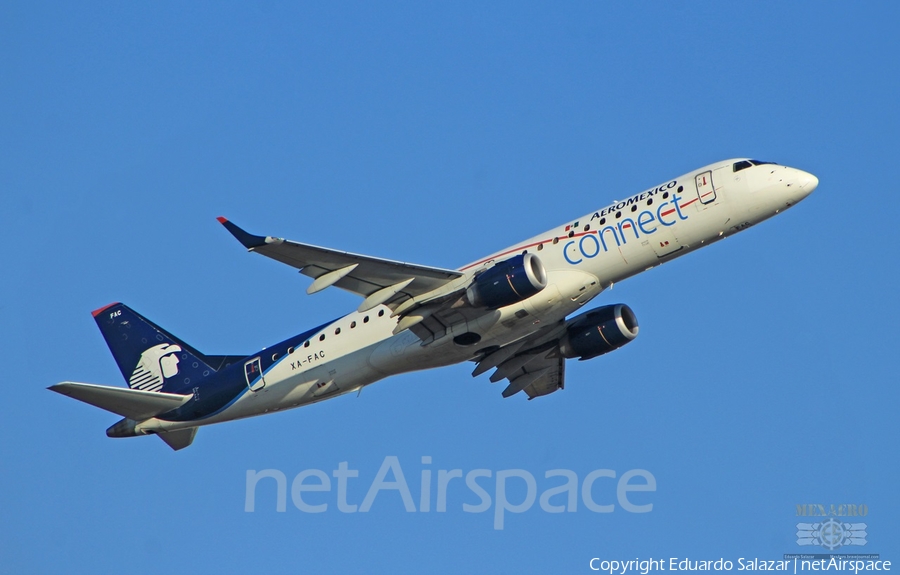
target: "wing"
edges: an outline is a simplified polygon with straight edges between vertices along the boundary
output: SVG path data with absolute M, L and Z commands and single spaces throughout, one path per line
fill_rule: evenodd
M 396 312 L 406 302 L 405 312 L 419 306 L 425 300 L 433 304 L 439 299 L 441 303 L 464 290 L 465 274 L 457 271 L 401 262 L 335 250 L 273 237 L 258 236 L 250 234 L 226 219 L 221 217 L 217 220 L 249 250 L 299 269 L 301 273 L 314 279 L 307 293 L 315 293 L 333 285 L 364 297 L 364 301 L 359 307 L 359 311 L 363 312 L 385 303 L 399 315 L 404 315 L 403 310 Z
M 493 384 L 507 378 L 509 383 L 502 393 L 503 397 L 509 397 L 523 391 L 532 399 L 564 388 L 565 359 L 559 352 L 559 339 L 565 331 L 565 322 L 561 321 L 539 331 L 524 339 L 504 346 L 478 359 L 478 365 L 473 372 L 473 377 L 484 373 L 491 369 L 496 368 L 490 379 Z
M 509 376 L 510 382 L 503 392 L 503 397 L 509 397 L 524 390 L 530 399 L 551 393 L 564 388 L 565 359 L 558 355 L 553 357 L 551 353 L 544 357 L 538 358 Z

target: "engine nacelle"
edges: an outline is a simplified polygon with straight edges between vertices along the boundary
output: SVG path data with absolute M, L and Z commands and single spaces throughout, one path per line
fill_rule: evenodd
M 636 316 L 626 304 L 615 304 L 591 310 L 572 319 L 565 334 L 560 341 L 560 352 L 566 358 L 590 359 L 617 349 L 632 341 L 638 334 L 639 328 Z
M 543 290 L 547 284 L 547 274 L 538 257 L 530 253 L 525 253 L 500 262 L 477 275 L 467 290 L 467 300 L 474 306 L 495 310 L 524 300 Z

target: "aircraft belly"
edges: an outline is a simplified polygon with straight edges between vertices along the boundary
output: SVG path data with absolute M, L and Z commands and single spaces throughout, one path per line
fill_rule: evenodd
M 297 407 L 355 390 L 362 386 L 382 378 L 385 376 L 373 370 L 366 360 L 373 345 L 333 360 L 309 371 L 297 374 L 278 386 L 280 393 L 274 398 L 278 409 Z

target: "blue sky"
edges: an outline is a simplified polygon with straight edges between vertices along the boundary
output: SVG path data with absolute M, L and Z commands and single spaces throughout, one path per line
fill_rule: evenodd
M 867 505 L 868 552 L 898 560 L 898 328 L 895 176 L 900 92 L 896 6 L 889 3 L 600 3 L 151 3 L 6 3 L 0 9 L 0 223 L 3 242 L 0 323 L 7 360 L 0 477 L 0 571 L 98 573 L 159 569 L 169 572 L 588 572 L 590 558 L 776 558 L 795 552 L 798 503 Z M 156 438 L 109 440 L 103 432 L 117 417 L 45 390 L 61 380 L 124 385 L 89 312 L 112 301 L 125 302 L 206 353 L 249 353 L 354 309 L 359 299 L 337 290 L 306 296 L 307 280 L 288 267 L 245 253 L 214 219 L 223 214 L 253 232 L 435 266 L 452 268 L 700 166 L 733 156 L 753 156 L 805 169 L 819 176 L 820 188 L 797 208 L 733 238 L 615 286 L 596 303 L 628 302 L 641 321 L 641 335 L 631 346 L 589 362 L 568 362 L 566 390 L 538 400 L 501 399 L 501 387 L 470 376 L 471 364 L 405 375 L 315 406 L 202 429 L 191 448 L 175 454 Z M 340 513 L 334 492 L 306 496 L 327 512 L 277 511 L 274 484 L 259 483 L 255 512 L 244 512 L 246 470 L 278 469 L 290 480 L 306 469 L 356 468 L 347 498 L 358 505 L 387 456 L 397 456 L 417 505 L 421 470 L 524 469 L 536 477 L 539 492 L 560 482 L 544 478 L 545 470 L 572 469 L 581 481 L 594 469 L 649 470 L 658 490 L 633 495 L 634 502 L 654 504 L 650 513 L 576 511 L 552 515 L 535 506 L 493 529 L 494 514 L 462 511 L 479 499 L 464 487 L 451 487 L 447 512 L 407 513 L 397 492 L 382 492 L 368 513 Z M 595 499 L 616 503 L 614 480 L 597 479 Z M 509 502 L 525 497 L 524 483 L 509 480 Z

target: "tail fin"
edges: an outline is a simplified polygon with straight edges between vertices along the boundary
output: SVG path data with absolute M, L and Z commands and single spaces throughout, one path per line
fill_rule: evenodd
M 191 445 L 196 435 L 198 427 L 193 427 L 185 429 L 160 433 L 158 436 L 174 450 L 181 450 Z
M 114 303 L 94 311 L 93 315 L 122 374 L 130 388 L 143 391 L 176 393 L 188 389 L 214 370 L 206 357 L 197 350 L 121 303 Z

